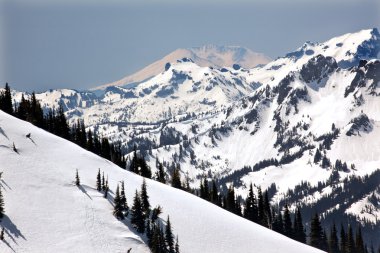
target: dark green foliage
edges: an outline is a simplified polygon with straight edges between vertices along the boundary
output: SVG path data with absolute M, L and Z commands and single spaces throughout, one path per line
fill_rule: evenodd
M 118 184 L 115 192 L 114 203 L 114 209 L 113 213 L 117 219 L 123 220 L 124 219 L 123 208 L 120 195 L 119 186 Z
M 148 217 L 150 212 L 150 208 L 149 197 L 147 191 L 147 187 L 145 179 L 143 179 L 143 182 L 141 188 L 141 194 L 140 192 L 141 198 L 142 209 L 146 218 L 147 217 Z
M 133 200 L 133 204 L 131 210 L 131 215 L 132 215 L 131 219 L 131 223 L 133 224 L 136 229 L 138 233 L 144 233 L 145 229 L 145 218 L 143 210 L 143 205 L 142 207 L 141 199 L 136 189 L 135 195 Z
M 9 114 L 13 114 L 12 98 L 10 88 L 7 82 L 5 85 L 5 89 L 0 94 L 0 110 L 1 110 Z
M 0 186 L 0 218 L 3 218 L 5 212 L 4 205 L 4 199 L 1 188 Z
M 175 250 L 176 253 L 180 253 L 179 245 L 178 236 L 176 237 Z
M 98 171 L 96 181 L 96 187 L 98 191 L 101 191 L 102 190 L 101 179 L 100 169 L 98 169 Z M 104 185 L 103 190 L 105 190 L 105 185 L 103 184 Z M 104 180 L 104 177 L 103 178 Z
M 234 188 L 231 184 L 228 189 L 227 195 L 226 198 L 225 208 L 229 211 L 233 213 L 236 213 L 236 204 Z
M 283 218 L 284 224 L 284 235 L 291 238 L 294 238 L 294 235 L 292 227 L 293 227 L 292 224 L 290 214 L 290 213 L 287 203 L 285 206 Z
M 169 253 L 175 253 L 174 244 L 174 237 L 173 235 L 170 220 L 168 215 L 167 222 L 165 229 L 165 240 L 167 251 Z
M 310 245 L 317 248 L 322 249 L 323 247 L 323 232 L 319 218 L 318 214 L 316 212 L 315 214 L 311 221 L 310 234 L 309 236 L 310 240 Z
M 254 222 L 258 222 L 258 212 L 257 207 L 256 198 L 253 192 L 253 187 L 251 182 L 248 195 L 245 202 L 244 217 L 249 220 Z
M 80 186 L 80 180 L 78 172 L 78 169 L 76 169 L 76 171 L 75 182 L 76 186 Z
M 219 206 L 220 206 L 220 198 L 218 193 L 218 189 L 215 181 L 214 179 L 212 182 L 211 197 L 210 195 L 211 199 L 211 202 Z
M 318 148 L 317 147 L 316 152 L 314 158 L 314 163 L 318 163 L 322 158 L 322 154 L 320 152 Z
M 356 246 L 356 251 L 354 252 L 359 253 L 365 253 L 365 248 L 363 240 L 361 227 L 359 225 L 359 227 L 356 233 L 356 238 L 355 242 Z
M 182 189 L 182 186 L 180 174 L 180 169 L 179 164 L 178 166 L 174 168 L 171 178 L 172 181 L 171 182 L 172 187 L 179 189 Z
M 164 170 L 163 167 L 162 162 L 161 164 L 159 161 L 157 170 L 156 175 L 156 181 L 166 184 L 166 175 Z
M 108 184 L 108 177 L 105 183 L 104 198 L 107 198 L 108 196 L 109 187 Z
M 334 223 L 330 231 L 330 234 L 328 242 L 329 246 L 329 248 L 328 252 L 331 253 L 339 253 L 339 243 L 337 235 L 337 230 L 335 224 L 336 223 Z
M 303 224 L 303 222 L 300 207 L 297 207 L 297 208 L 293 225 L 294 225 L 294 230 L 293 228 L 294 234 L 294 239 L 302 243 L 306 243 L 306 236 Z
M 355 243 L 354 239 L 353 230 L 351 225 L 349 225 L 348 228 L 347 236 L 346 247 L 346 252 L 349 253 L 355 253 Z
M 134 148 L 133 155 L 129 168 L 130 171 L 150 179 L 152 176 L 151 170 L 149 166 L 147 164 L 145 160 L 144 156 L 138 156 L 137 154 L 136 145 Z
M 128 209 L 127 199 L 126 198 L 125 191 L 124 180 L 123 182 L 122 180 L 121 185 L 120 200 L 122 209 L 123 211 L 127 211 Z
M 4 228 L 3 226 L 0 234 L 0 240 L 3 241 L 4 241 Z
M 342 225 L 341 223 L 340 238 L 340 252 L 343 253 L 347 253 L 346 246 L 347 248 L 347 235 L 344 229 L 343 223 Z
M 281 210 L 279 209 L 278 208 L 278 212 L 276 216 L 275 217 L 272 227 L 273 230 L 279 233 L 284 234 L 284 226 Z

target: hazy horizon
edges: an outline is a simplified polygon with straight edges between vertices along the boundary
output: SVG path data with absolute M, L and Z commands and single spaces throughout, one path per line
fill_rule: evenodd
M 121 2 L 116 0 L 105 3 L 97 1 L 82 1 L 80 5 L 71 1 L 52 4 L 45 0 L 32 1 L 16 0 L 0 0 L 1 39 L 0 44 L 0 87 L 7 81 L 13 89 L 41 91 L 52 88 L 73 88 L 81 90 L 118 80 L 125 76 L 133 73 L 177 49 L 201 46 L 208 44 L 242 46 L 274 58 L 281 56 L 299 47 L 306 41 L 321 42 L 342 34 L 380 26 L 379 2 L 373 0 L 355 1 L 346 1 L 336 0 L 327 2 L 314 0 L 296 1 L 289 3 L 279 0 L 273 0 L 264 2 L 242 0 L 232 3 L 225 1 L 218 2 L 213 0 L 188 2 L 167 0 L 162 3 L 155 1 L 133 1 Z

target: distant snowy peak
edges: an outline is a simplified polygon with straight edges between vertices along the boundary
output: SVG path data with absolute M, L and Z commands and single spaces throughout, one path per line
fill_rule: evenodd
M 130 84 L 143 82 L 165 70 L 166 63 L 175 63 L 179 60 L 185 58 L 191 59 L 198 65 L 204 67 L 232 67 L 235 63 L 245 68 L 252 68 L 256 66 L 268 63 L 271 59 L 263 54 L 257 53 L 247 48 L 236 46 L 225 46 L 205 45 L 207 46 L 197 47 L 186 49 L 181 48 L 174 51 L 157 61 L 151 64 L 139 71 L 131 75 L 125 77 L 120 80 L 97 87 L 96 87 L 91 90 L 103 90 L 107 87 L 114 86 L 124 86 Z

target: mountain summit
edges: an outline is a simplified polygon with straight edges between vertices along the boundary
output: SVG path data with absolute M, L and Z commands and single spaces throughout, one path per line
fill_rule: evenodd
M 204 67 L 232 67 L 234 63 L 246 68 L 252 68 L 256 66 L 268 63 L 271 59 L 263 54 L 254 52 L 248 48 L 237 46 L 218 46 L 209 44 L 204 46 L 189 48 L 181 48 L 174 51 L 135 73 L 127 76 L 117 81 L 99 86 L 90 90 L 103 90 L 107 87 L 114 86 L 124 86 L 128 84 L 137 83 L 144 81 L 164 71 L 166 63 L 176 63 L 178 59 L 188 58 L 192 59 L 197 65 Z

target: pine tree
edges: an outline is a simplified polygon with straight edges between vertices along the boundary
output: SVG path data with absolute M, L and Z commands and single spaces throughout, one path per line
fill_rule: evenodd
M 322 154 L 321 154 L 319 149 L 317 147 L 316 152 L 314 158 L 314 163 L 318 163 L 322 158 Z
M 172 175 L 172 181 L 171 183 L 172 187 L 179 189 L 182 189 L 181 176 L 180 178 L 179 164 L 178 166 L 174 168 Z
M 126 197 L 125 192 L 124 180 L 123 182 L 122 180 L 121 185 L 120 200 L 122 208 L 122 210 L 128 210 L 128 206 Z
M 80 186 L 80 180 L 78 172 L 78 169 L 76 169 L 76 171 L 75 182 L 76 186 Z
M 13 114 L 12 98 L 10 88 L 8 84 L 6 82 L 5 89 L 0 95 L 0 109 L 9 114 Z
M 100 169 L 98 169 L 97 178 L 96 180 L 97 190 L 100 191 L 102 190 L 101 183 L 101 178 Z
M 338 243 L 339 245 L 337 234 L 337 230 L 334 222 L 333 225 L 330 231 L 329 243 L 329 253 L 340 253 L 339 248 Z
M 118 184 L 115 192 L 114 203 L 114 209 L 113 214 L 117 217 L 115 218 L 119 219 L 123 220 L 124 218 L 122 205 L 121 200 L 119 188 L 119 186 Z
M 143 182 L 141 188 L 141 197 L 142 207 L 145 217 L 148 217 L 150 212 L 150 208 L 149 197 L 147 192 L 147 188 L 145 179 L 143 179 Z
M 105 176 L 104 178 L 104 172 L 102 172 L 101 183 L 101 188 L 104 192 L 106 188 Z
M 231 212 L 236 213 L 236 206 L 235 193 L 233 185 L 231 184 L 228 189 L 227 193 L 226 202 L 226 209 Z
M 108 184 L 108 176 L 105 183 L 104 198 L 107 198 L 108 196 L 109 187 Z
M 163 167 L 162 163 L 158 162 L 158 166 L 156 174 L 156 180 L 161 183 L 166 184 L 166 177 Z
M 257 208 L 255 195 L 254 195 L 252 183 L 251 183 L 249 188 L 249 192 L 245 202 L 245 208 L 244 217 L 249 220 L 255 222 L 259 221 L 258 220 L 258 212 Z
M 178 235 L 176 238 L 175 248 L 175 252 L 177 253 L 180 253 L 179 244 Z
M 300 207 L 297 207 L 296 214 L 295 213 L 294 231 L 295 240 L 296 240 L 302 243 L 306 243 L 306 236 L 303 224 L 302 216 L 301 214 Z
M 0 240 L 3 241 L 4 241 L 4 228 L 3 226 L 0 234 Z
M 349 253 L 355 253 L 355 243 L 354 239 L 352 226 L 349 223 L 348 228 L 347 236 L 346 247 L 346 252 Z
M 172 230 L 170 220 L 168 215 L 167 222 L 165 230 L 165 240 L 166 246 L 168 253 L 175 253 L 174 244 L 174 237 L 172 233 Z
M 359 253 L 365 253 L 365 248 L 363 239 L 362 235 L 362 231 L 360 226 L 360 224 L 356 234 L 356 238 L 355 242 L 356 246 L 356 251 L 354 252 Z
M 322 243 L 323 237 L 323 232 L 319 218 L 318 214 L 316 212 L 315 214 L 311 221 L 310 232 L 310 236 L 309 234 L 310 240 L 310 245 L 317 248 L 321 249 L 323 246 L 323 241 Z
M 283 217 L 284 219 L 284 235 L 290 238 L 293 238 L 294 232 L 293 234 L 292 223 L 289 209 L 287 204 L 286 203 Z
M 138 233 L 144 233 L 145 228 L 145 224 L 144 217 L 143 208 L 140 197 L 136 189 L 135 195 L 133 201 L 133 205 L 131 209 L 131 213 L 132 217 L 131 218 L 131 222 L 135 227 Z
M 258 220 L 261 225 L 265 226 L 266 216 L 265 218 L 264 202 L 263 193 L 262 195 L 261 187 L 258 187 Z
M 282 215 L 280 207 L 278 210 L 278 213 L 275 218 L 273 226 L 273 230 L 279 233 L 284 234 L 284 227 Z
M 219 198 L 217 186 L 215 180 L 213 180 L 212 183 L 211 197 L 211 202 L 219 206 L 220 204 L 220 200 Z
M 341 224 L 340 235 L 340 252 L 343 253 L 347 253 L 346 246 L 347 248 L 347 236 L 345 231 L 344 228 L 343 224 Z
M 264 210 L 266 221 L 265 220 L 266 227 L 270 228 L 272 223 L 272 217 L 271 208 L 269 200 L 268 191 L 266 190 L 264 194 Z
M 1 188 L 0 186 L 0 218 L 3 218 L 5 212 L 4 205 L 4 200 Z

